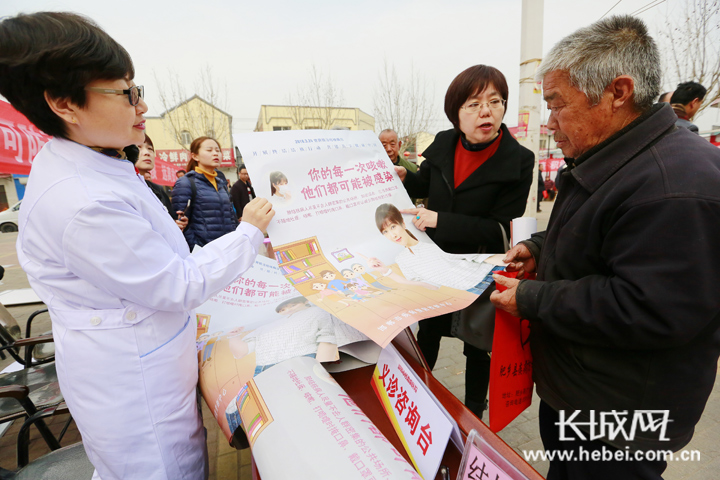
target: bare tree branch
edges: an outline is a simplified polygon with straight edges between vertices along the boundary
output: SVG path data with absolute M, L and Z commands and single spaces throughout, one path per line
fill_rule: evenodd
M 425 77 L 419 74 L 412 63 L 402 81 L 398 76 L 395 66 L 390 66 L 386 59 L 374 90 L 374 110 L 376 125 L 381 130 L 389 128 L 397 132 L 399 138 L 404 139 L 403 151 L 414 144 L 418 133 L 429 131 L 433 109 L 432 91 Z
M 292 121 L 301 129 L 317 128 L 322 129 L 331 129 L 340 113 L 339 108 L 343 107 L 344 99 L 342 91 L 335 86 L 330 76 L 325 77 L 313 64 L 310 71 L 308 83 L 297 87 L 296 95 L 289 95 L 287 103 L 291 106 L 291 113 Z
M 690 81 L 694 81 L 703 85 L 708 91 L 698 112 L 703 110 L 720 97 L 720 0 L 684 0 L 683 13 L 666 17 L 664 28 L 660 32 L 661 43 L 665 56 L 664 75 L 675 84 Z
M 205 66 L 194 83 L 193 94 L 189 94 L 185 88 L 184 83 L 176 72 L 168 71 L 166 79 L 167 85 L 159 79 L 155 71 L 154 75 L 158 86 L 162 106 L 165 111 L 162 116 L 169 121 L 164 125 L 169 126 L 171 135 L 184 148 L 188 150 L 192 139 L 202 136 L 211 136 L 218 139 L 231 136 L 231 125 L 226 116 L 216 109 L 227 110 L 227 84 L 221 84 L 213 78 L 211 66 Z M 210 105 L 196 105 L 192 107 L 180 108 L 188 102 L 195 94 Z M 190 135 L 182 135 L 185 131 Z

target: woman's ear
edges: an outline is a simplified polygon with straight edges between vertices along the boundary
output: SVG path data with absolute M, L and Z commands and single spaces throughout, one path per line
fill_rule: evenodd
M 57 98 L 51 97 L 49 93 L 45 90 L 44 96 L 47 103 L 51 110 L 59 117 L 67 123 L 74 125 L 78 123 L 77 113 L 79 108 L 67 98 Z

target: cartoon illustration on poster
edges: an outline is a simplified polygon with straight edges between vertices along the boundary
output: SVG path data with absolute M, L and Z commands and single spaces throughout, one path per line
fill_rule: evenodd
M 364 335 L 311 303 L 297 293 L 281 274 L 275 261 L 259 256 L 250 270 L 217 295 L 196 309 L 198 328 L 197 341 L 201 391 L 224 433 L 229 439 L 242 422 L 237 407 L 238 402 L 243 403 L 249 395 L 246 384 L 250 379 L 275 365 L 292 358 L 305 356 L 315 358 L 321 362 L 330 362 L 329 367 L 336 369 L 348 369 L 348 365 L 366 365 L 375 362 L 380 349 Z M 352 361 L 343 361 L 341 354 L 345 357 L 350 353 L 356 358 Z
M 453 255 L 445 253 L 412 224 L 412 216 L 402 212 L 414 207 L 385 152 L 373 132 L 307 130 L 243 134 L 235 135 L 235 141 L 242 152 L 258 195 L 270 199 L 276 212 L 268 231 L 281 272 L 292 286 L 315 305 L 336 316 L 384 347 L 404 328 L 419 320 L 459 310 L 473 302 L 492 281 L 489 273 L 500 268 L 502 255 Z

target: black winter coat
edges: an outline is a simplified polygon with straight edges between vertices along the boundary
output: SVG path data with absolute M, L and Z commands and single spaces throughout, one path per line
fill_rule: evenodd
M 234 208 L 238 218 L 242 217 L 243 210 L 246 204 L 250 202 L 250 195 L 254 198 L 256 197 L 254 189 L 251 185 L 246 185 L 243 181 L 238 179 L 238 181 L 231 187 L 231 197 Z M 250 190 L 250 194 L 248 190 L 248 186 Z
M 501 124 L 503 135 L 496 153 L 472 173 L 458 188 L 454 188 L 454 157 L 460 134 L 454 130 L 439 132 L 434 141 L 423 153 L 425 159 L 421 164 L 417 173 L 408 172 L 404 184 L 409 196 L 416 198 L 428 198 L 427 209 L 438 212 L 437 228 L 427 229 L 427 233 L 440 248 L 449 253 L 503 253 L 503 240 L 500 224 L 504 228 L 509 240 L 510 220 L 523 215 L 533 178 L 534 158 L 532 152 L 520 145 L 512 136 L 506 126 Z
M 204 175 L 191 171 L 177 181 L 173 189 L 172 203 L 175 210 L 185 210 L 188 199 L 192 198 L 190 179 L 193 178 L 196 186 L 196 195 L 192 200 L 190 213 L 188 214 L 189 222 L 183 233 L 191 250 L 196 245 L 203 246 L 213 240 L 236 229 L 238 222 L 230 198 L 227 187 L 227 182 L 223 174 L 219 170 L 216 179 L 218 187 L 217 191 Z
M 547 230 L 527 242 L 538 262 L 538 280 L 523 280 L 515 295 L 522 316 L 531 322 L 530 344 L 534 360 L 533 374 L 539 396 L 555 410 L 584 411 L 576 420 L 585 423 L 593 409 L 597 420 L 600 412 L 629 411 L 627 432 L 635 410 L 669 410 L 668 441 L 659 440 L 659 432 L 636 431 L 634 440 L 625 440 L 622 435 L 605 441 L 620 448 L 678 450 L 689 442 L 715 381 L 720 342 L 720 150 L 688 130 L 675 127 L 676 117 L 669 105 L 658 106 L 580 158 L 576 167 L 565 170 Z
M 173 220 L 177 220 L 177 215 L 176 210 L 174 210 L 170 199 L 168 195 L 165 191 L 162 186 L 158 185 L 153 182 L 146 180 L 148 186 L 162 203 L 168 211 Z

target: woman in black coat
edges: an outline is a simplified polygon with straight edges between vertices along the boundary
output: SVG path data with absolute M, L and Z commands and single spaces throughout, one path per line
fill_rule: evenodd
M 181 215 L 183 213 L 174 210 L 169 196 L 161 186 L 154 183 L 150 180 L 150 175 L 155 166 L 155 155 L 154 144 L 149 136 L 145 133 L 145 139 L 143 144 L 138 145 L 139 153 L 138 158 L 134 164 L 139 174 L 143 175 L 148 186 L 157 197 L 166 209 L 171 217 L 175 220 L 180 229 L 183 230 L 187 224 L 187 218 Z
M 395 167 L 411 198 L 428 198 L 427 207 L 402 211 L 415 215 L 413 222 L 420 230 L 425 230 L 437 245 L 448 253 L 502 253 L 506 248 L 504 238 L 509 238 L 511 220 L 523 215 L 532 182 L 534 155 L 516 141 L 502 122 L 506 109 L 508 90 L 505 78 L 499 70 L 485 65 L 476 65 L 464 71 L 453 80 L 445 96 L 445 112 L 455 129 L 440 132 L 423 154 L 425 158 L 417 173 L 407 172 L 403 167 Z M 465 405 L 480 418 L 486 406 L 490 360 L 487 352 L 465 343 L 463 352 L 467 356 Z M 420 321 L 418 343 L 430 367 L 436 363 L 441 336 L 451 336 L 451 314 Z
M 191 251 L 195 245 L 203 246 L 213 240 L 236 229 L 238 222 L 227 187 L 227 182 L 222 172 L 215 170 L 221 163 L 222 153 L 219 144 L 215 139 L 208 137 L 199 137 L 193 141 L 190 148 L 191 158 L 187 166 L 187 174 L 177 180 L 173 189 L 172 202 L 174 209 L 178 211 L 186 209 L 189 199 L 191 202 L 187 216 L 190 221 L 183 232 Z

